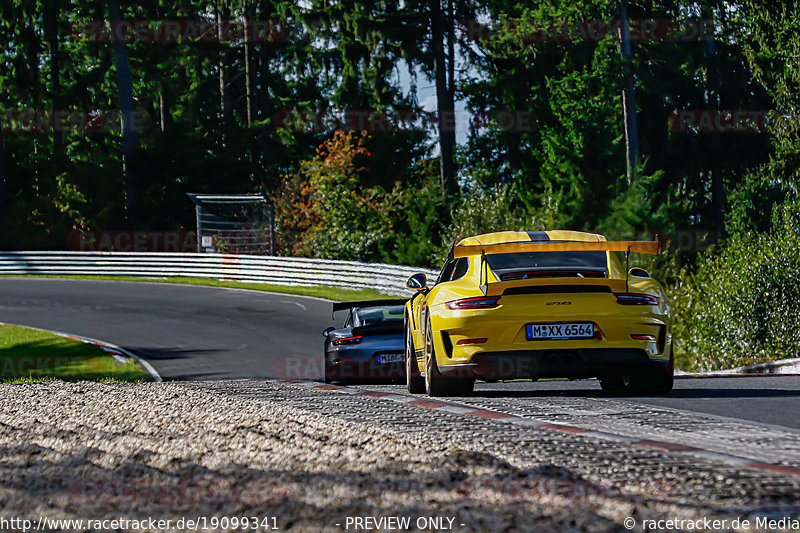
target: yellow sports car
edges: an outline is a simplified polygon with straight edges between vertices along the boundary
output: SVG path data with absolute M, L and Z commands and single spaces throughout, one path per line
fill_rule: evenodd
M 608 241 L 602 235 L 571 231 L 498 232 L 465 238 L 452 248 L 435 284 L 429 288 L 424 274 L 414 274 L 406 285 L 418 292 L 405 306 L 405 355 L 408 392 L 434 396 L 471 394 L 476 378 L 490 382 L 509 379 L 580 378 L 597 377 L 605 393 L 666 393 L 672 390 L 674 365 L 669 303 L 662 285 L 641 268 L 628 268 L 629 253 L 658 253 L 658 242 Z

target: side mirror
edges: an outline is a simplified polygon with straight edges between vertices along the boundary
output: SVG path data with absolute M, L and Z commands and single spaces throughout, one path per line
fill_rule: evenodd
M 423 273 L 417 273 L 408 278 L 406 284 L 407 288 L 418 291 L 426 290 L 427 286 L 427 276 Z
M 645 278 L 649 278 L 651 277 L 649 273 L 645 270 L 641 268 L 636 267 L 629 269 L 629 275 L 633 277 Z
M 335 327 L 329 327 L 322 331 L 323 336 L 327 337 L 330 333 L 336 329 Z

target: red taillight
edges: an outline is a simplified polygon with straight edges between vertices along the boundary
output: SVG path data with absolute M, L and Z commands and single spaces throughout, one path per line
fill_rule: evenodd
M 357 344 L 361 342 L 364 336 L 353 336 L 339 339 L 332 341 L 332 344 L 336 346 L 348 345 Z
M 499 296 L 495 297 L 477 297 L 458 300 L 447 302 L 446 305 L 447 309 L 453 310 L 474 309 L 490 309 L 498 307 L 500 298 Z
M 614 293 L 617 299 L 617 303 L 623 305 L 659 305 L 659 298 L 655 296 L 637 293 Z
M 631 338 L 635 340 L 640 340 L 655 341 L 656 339 L 657 338 L 653 335 L 645 334 L 631 334 Z
M 478 344 L 487 342 L 487 338 L 474 338 L 470 339 L 463 339 L 458 341 L 457 344 L 458 345 Z

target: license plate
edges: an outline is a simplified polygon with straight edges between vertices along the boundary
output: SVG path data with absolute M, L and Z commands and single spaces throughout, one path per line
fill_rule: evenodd
M 404 354 L 400 353 L 398 354 L 378 354 L 378 363 L 387 363 L 404 362 Z
M 569 339 L 590 338 L 594 336 L 593 323 L 559 323 L 555 324 L 527 324 L 527 340 L 554 340 Z

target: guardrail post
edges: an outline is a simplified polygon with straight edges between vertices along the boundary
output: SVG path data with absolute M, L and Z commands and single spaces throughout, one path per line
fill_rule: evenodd
M 270 247 L 270 255 L 274 256 L 276 255 L 275 234 L 275 207 L 273 202 L 270 198 L 269 205 L 269 225 Z
M 197 245 L 196 252 L 201 254 L 203 251 L 201 247 L 201 209 L 199 205 L 195 205 L 196 215 L 196 247 Z

